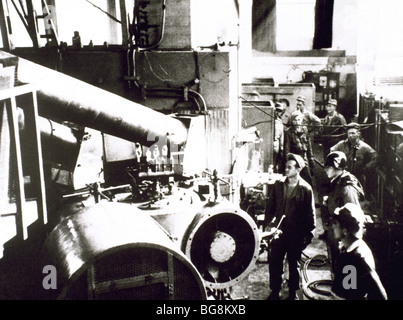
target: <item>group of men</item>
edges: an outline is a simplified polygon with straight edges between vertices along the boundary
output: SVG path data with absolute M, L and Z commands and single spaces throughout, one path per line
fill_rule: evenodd
M 365 196 L 366 174 L 376 166 L 376 152 L 360 138 L 360 125 L 356 123 L 347 124 L 344 116 L 336 111 L 337 103 L 336 99 L 330 99 L 326 107 L 327 114 L 323 121 L 305 108 L 305 98 L 301 96 L 297 98 L 296 110 L 291 113 L 289 123 L 283 123 L 282 116 L 286 107 L 280 102 L 275 103 L 275 139 L 274 150 L 275 168 L 284 174 L 284 178 L 275 182 L 267 200 L 265 225 L 267 230 L 273 230 L 272 239 L 268 257 L 269 261 L 270 288 L 269 300 L 278 300 L 281 288 L 283 269 L 283 259 L 287 256 L 289 274 L 288 285 L 288 300 L 294 300 L 299 286 L 298 262 L 301 258 L 302 252 L 311 241 L 316 227 L 315 214 L 315 203 L 312 180 L 312 171 L 314 156 L 311 133 L 315 130 L 319 130 L 323 136 L 324 162 L 323 168 L 329 181 L 328 194 L 324 197 L 321 210 L 324 233 L 318 237 L 325 240 L 329 248 L 330 258 L 334 277 L 332 291 L 335 297 L 346 299 L 387 299 L 387 295 L 376 272 L 372 252 L 362 238 L 364 225 L 364 213 L 360 205 Z M 357 286 L 353 288 L 344 286 L 346 266 L 353 267 L 357 277 Z M 348 139 L 343 139 L 345 129 Z

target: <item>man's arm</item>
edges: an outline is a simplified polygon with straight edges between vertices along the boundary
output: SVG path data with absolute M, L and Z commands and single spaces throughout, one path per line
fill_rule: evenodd
M 264 228 L 268 227 L 269 225 L 273 223 L 276 217 L 276 200 L 275 189 L 277 181 L 276 181 L 270 191 L 268 197 L 266 201 L 265 215 L 264 224 Z
M 367 161 L 365 165 L 365 171 L 369 171 L 374 169 L 375 167 L 376 169 L 377 161 L 377 155 L 376 151 L 369 146 L 365 148 L 365 153 L 366 153 L 365 157 L 367 158 L 366 161 Z
M 344 186 L 341 193 L 342 201 L 344 204 L 347 203 L 353 203 L 359 205 L 360 205 L 358 192 L 354 187 L 350 185 L 345 185 L 347 186 Z
M 311 112 L 308 113 L 309 117 L 309 125 L 313 127 L 319 127 L 321 124 L 321 119 L 317 116 Z
M 386 300 L 388 299 L 387 294 L 376 271 L 372 269 L 371 269 L 366 278 L 365 283 L 367 284 L 368 300 Z
M 330 148 L 330 152 L 336 151 L 340 151 L 345 152 L 341 149 L 343 149 L 342 146 L 344 142 L 342 141 L 344 140 L 340 141 Z

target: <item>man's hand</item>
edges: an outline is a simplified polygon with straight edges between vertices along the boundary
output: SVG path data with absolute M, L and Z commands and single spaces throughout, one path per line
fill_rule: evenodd
M 266 238 L 278 239 L 282 232 L 280 229 L 275 228 L 271 228 L 267 231 L 265 231 L 260 234 L 261 239 L 268 239 Z

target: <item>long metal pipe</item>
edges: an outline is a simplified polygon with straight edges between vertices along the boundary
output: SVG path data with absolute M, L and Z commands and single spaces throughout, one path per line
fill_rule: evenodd
M 63 165 L 64 168 L 68 170 L 74 171 L 81 146 L 81 138 L 79 132 L 76 136 L 71 128 L 42 117 L 38 117 L 38 121 L 41 134 L 43 160 Z
M 41 116 L 57 121 L 70 121 L 117 137 L 149 146 L 153 145 L 157 138 L 162 139 L 169 138 L 173 144 L 183 144 L 187 138 L 187 130 L 184 124 L 179 120 L 132 101 L 69 76 L 18 57 L 18 63 L 16 75 L 18 81 L 35 85 L 38 93 L 38 111 Z M 14 57 L 16 56 L 0 50 L 0 60 Z

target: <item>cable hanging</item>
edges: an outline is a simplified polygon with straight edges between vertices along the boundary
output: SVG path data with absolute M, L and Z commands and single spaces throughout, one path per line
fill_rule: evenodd
M 377 125 L 392 124 L 401 122 L 403 120 L 398 120 L 394 121 L 377 122 L 361 124 L 358 123 L 360 130 L 365 130 L 373 126 Z M 322 124 L 314 125 L 303 124 L 299 125 L 291 125 L 295 127 L 300 126 L 317 129 L 322 128 L 345 128 L 348 126 L 346 125 L 326 125 Z M 252 106 L 261 111 L 272 118 L 273 119 L 275 119 L 275 117 L 269 113 L 262 109 L 257 106 L 257 105 L 241 96 L 238 97 L 248 103 Z M 262 121 L 258 122 L 251 126 L 258 124 L 267 122 L 271 122 L 268 120 L 264 121 Z M 339 135 L 323 135 L 326 136 L 341 136 L 345 134 L 341 134 Z M 286 126 L 291 126 L 290 124 L 286 123 L 283 124 Z

